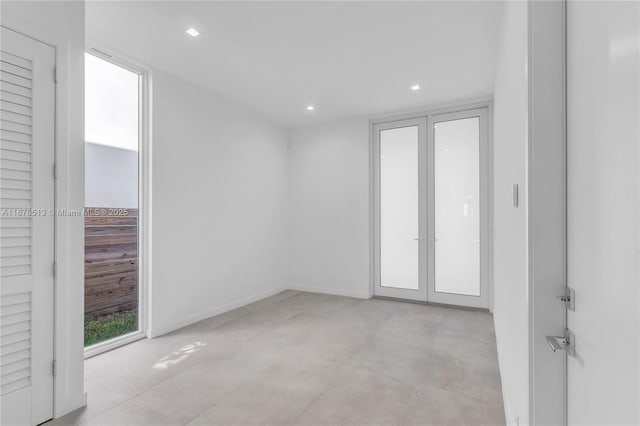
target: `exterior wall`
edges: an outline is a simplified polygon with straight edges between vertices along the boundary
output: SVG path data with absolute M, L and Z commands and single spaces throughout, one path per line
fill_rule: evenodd
M 90 207 L 123 208 L 138 209 L 138 152 L 114 147 L 86 142 L 85 147 L 85 206 Z

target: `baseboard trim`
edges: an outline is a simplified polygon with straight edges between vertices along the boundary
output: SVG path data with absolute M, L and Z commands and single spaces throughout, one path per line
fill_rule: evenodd
M 200 313 L 184 318 L 169 325 L 158 329 L 152 327 L 148 329 L 147 334 L 148 338 L 156 338 L 185 327 L 204 320 L 233 310 L 278 294 L 289 289 L 285 286 L 277 288 L 238 299 L 234 301 Z
M 150 327 L 147 331 L 148 338 L 156 338 L 193 324 L 204 320 L 267 298 L 275 295 L 287 290 L 292 290 L 311 293 L 326 294 L 362 299 L 370 299 L 371 295 L 367 292 L 351 292 L 335 289 L 331 289 L 298 285 L 289 285 L 263 292 L 247 297 L 242 298 L 215 308 L 210 310 L 186 317 L 167 326 L 159 328 Z
M 299 285 L 290 285 L 288 289 L 292 290 L 311 293 L 325 294 L 332 295 L 348 297 L 362 299 L 370 299 L 371 295 L 367 292 L 352 292 L 344 291 L 336 289 L 331 289 L 315 287 Z
M 501 356 L 502 352 L 500 343 L 502 342 L 502 335 L 498 331 L 498 327 L 496 327 L 496 316 L 493 312 L 493 323 L 496 341 L 496 349 L 498 364 L 500 375 L 503 404 L 504 413 L 505 417 L 505 424 L 508 425 L 514 424 L 514 417 L 511 411 L 511 406 L 509 397 L 510 393 L 508 392 L 507 385 L 504 378 L 504 361 Z M 515 422 L 517 426 L 520 422 L 520 418 Z
M 447 303 L 441 303 L 400 298 L 385 296 L 380 296 L 374 295 L 372 298 L 376 299 L 394 301 L 406 303 L 410 303 L 428 306 L 434 306 L 447 308 L 452 309 L 464 310 L 469 311 L 476 311 L 480 312 L 491 313 L 489 309 L 485 308 L 466 306 L 446 304 Z

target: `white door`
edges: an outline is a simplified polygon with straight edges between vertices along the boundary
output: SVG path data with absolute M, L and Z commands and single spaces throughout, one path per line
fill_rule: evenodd
M 489 308 L 488 271 L 488 248 L 487 109 L 482 108 L 413 119 L 376 124 L 373 129 L 374 211 L 374 295 L 463 306 Z
M 430 116 L 428 120 L 429 228 L 428 236 L 429 260 L 428 301 L 437 303 L 484 308 L 489 308 L 488 273 L 488 250 L 487 143 L 487 124 L 486 109 L 471 110 Z
M 54 154 L 54 77 L 55 50 L 49 46 L 2 27 L 0 41 L 0 149 L 0 327 L 0 424 L 5 425 L 36 425 L 53 417 L 53 309 L 54 214 L 54 183 L 53 176 Z
M 575 357 L 567 357 L 568 403 L 568 425 L 640 425 L 640 290 L 639 253 L 640 187 L 639 183 L 640 135 L 640 2 L 602 1 L 593 2 L 569 1 L 567 7 L 567 110 L 568 258 L 568 283 L 575 291 L 575 311 L 568 311 L 567 322 L 575 337 Z
M 427 237 L 426 206 L 427 199 L 426 178 L 426 118 L 421 118 L 374 125 L 374 187 L 376 188 L 374 196 L 375 256 L 374 293 L 379 296 L 425 301 L 427 294 Z

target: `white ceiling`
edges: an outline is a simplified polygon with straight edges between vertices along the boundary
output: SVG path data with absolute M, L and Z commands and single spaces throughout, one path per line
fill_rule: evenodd
M 87 38 L 118 51 L 145 64 L 165 70 L 245 105 L 289 128 L 354 116 L 366 116 L 488 96 L 493 92 L 501 12 L 501 2 L 477 1 L 371 2 L 293 2 L 143 1 L 139 2 L 91 1 L 87 3 Z M 190 27 L 196 28 L 201 35 L 194 39 L 184 32 Z M 413 93 L 409 88 L 413 84 L 420 84 L 421 90 Z M 311 103 L 317 108 L 314 112 L 306 112 L 305 107 Z

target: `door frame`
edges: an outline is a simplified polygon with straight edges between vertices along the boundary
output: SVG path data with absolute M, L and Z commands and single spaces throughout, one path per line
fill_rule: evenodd
M 376 266 L 374 270 L 374 294 L 378 296 L 420 301 L 425 301 L 427 297 L 428 269 L 428 251 L 427 244 L 428 224 L 426 219 L 428 215 L 427 176 L 427 122 L 426 117 L 416 118 L 373 124 L 373 146 L 374 160 L 372 165 L 374 178 L 373 218 L 375 231 L 373 235 L 374 240 L 374 261 Z M 381 254 L 380 185 L 380 131 L 403 128 L 417 126 L 418 130 L 418 189 L 419 193 L 418 200 L 418 234 L 416 244 L 418 244 L 418 290 L 404 289 L 389 287 L 382 287 L 381 282 Z
M 429 190 L 429 226 L 428 237 L 430 250 L 428 264 L 428 301 L 435 303 L 488 309 L 490 296 L 489 285 L 490 256 L 489 243 L 490 238 L 489 225 L 490 210 L 489 199 L 489 163 L 488 158 L 489 154 L 488 145 L 489 128 L 487 108 L 475 109 L 430 115 L 428 119 L 427 130 L 428 134 Z M 435 227 L 435 140 L 434 125 L 439 122 L 458 120 L 479 117 L 479 199 L 480 217 L 479 221 L 480 239 L 480 296 L 473 296 L 435 292 L 435 252 L 436 248 Z
M 149 304 L 151 273 L 151 157 L 151 69 L 125 56 L 95 42 L 86 42 L 85 53 L 90 54 L 139 75 L 138 158 L 138 240 L 137 244 L 138 258 L 138 330 L 84 348 L 84 355 L 86 359 L 147 337 L 150 311 Z
M 545 336 L 564 336 L 567 318 L 566 309 L 556 298 L 564 294 L 566 283 L 567 182 L 566 127 L 566 0 L 543 2 L 528 0 L 528 140 L 527 144 L 528 262 L 529 338 L 529 424 L 567 424 L 567 398 L 566 351 L 553 353 L 547 344 Z
M 24 414 L 28 413 L 28 421 L 39 424 L 50 420 L 55 414 L 56 355 L 55 338 L 56 303 L 56 188 L 55 175 L 52 171 L 56 157 L 56 117 L 57 105 L 55 71 L 57 58 L 55 46 L 17 30 L 3 23 L 0 28 L 16 49 L 8 48 L 7 54 L 28 60 L 34 65 L 29 69 L 32 83 L 30 87 L 31 112 L 29 124 L 31 128 L 30 141 L 30 198 L 31 210 L 38 210 L 42 214 L 32 215 L 29 226 L 31 239 L 30 250 L 29 272 L 4 277 L 18 281 L 9 284 L 7 296 L 25 294 L 24 286 L 29 286 L 27 303 L 31 307 L 20 313 L 28 315 L 30 325 L 27 330 L 30 354 L 27 359 L 28 383 L 3 395 L 4 404 L 15 405 L 13 410 L 9 410 L 8 421 L 27 421 Z M 6 218 L 18 218 L 22 216 L 10 215 Z M 16 206 L 17 210 L 29 209 Z M 26 47 L 30 53 L 21 50 Z
M 82 335 L 83 295 L 80 290 L 84 286 L 82 257 L 78 257 L 84 240 L 82 228 L 76 224 L 74 216 L 54 216 L 55 269 L 54 280 L 54 358 L 53 419 L 86 405 L 86 394 L 84 386 L 84 366 L 82 362 Z M 82 120 L 84 108 L 83 87 L 79 88 L 76 81 L 83 81 L 84 70 L 74 61 L 79 48 L 70 38 L 26 22 L 10 14 L 4 14 L 1 19 L 1 26 L 55 48 L 56 73 L 55 90 L 55 128 L 54 141 L 55 169 L 54 210 L 65 209 L 72 211 L 82 209 L 84 196 L 84 165 L 76 163 L 75 158 L 84 158 L 84 145 L 77 142 L 82 139 L 84 125 Z
M 381 124 L 416 119 L 422 119 L 441 114 L 456 113 L 462 113 L 466 111 L 482 109 L 486 109 L 487 137 L 486 149 L 487 183 L 488 188 L 486 196 L 487 210 L 487 224 L 488 232 L 486 244 L 486 252 L 487 263 L 486 270 L 488 305 L 488 309 L 491 313 L 493 309 L 493 102 L 492 98 L 482 98 L 460 103 L 452 103 L 377 115 L 369 118 L 369 254 L 369 297 L 375 297 L 376 283 L 379 279 L 379 260 L 377 256 L 378 249 L 376 244 L 378 228 L 376 216 L 378 215 L 377 193 L 378 189 L 376 165 L 378 153 L 375 148 L 375 126 Z M 422 303 L 433 304 L 442 304 L 423 300 Z

